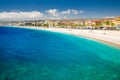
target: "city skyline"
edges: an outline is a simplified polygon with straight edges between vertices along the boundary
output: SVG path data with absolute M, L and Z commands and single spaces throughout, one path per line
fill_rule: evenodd
M 35 0 L 37 1 L 31 0 L 19 0 L 21 1 L 15 0 L 0 0 L 0 19 L 3 20 L 27 20 L 32 19 L 30 20 L 41 19 L 53 19 L 70 18 L 103 18 L 108 16 L 110 17 L 114 17 L 119 16 L 120 12 L 119 10 L 120 8 L 120 4 L 119 6 L 120 1 L 116 0 L 108 0 L 110 1 L 104 0 L 69 0 L 56 0 Z

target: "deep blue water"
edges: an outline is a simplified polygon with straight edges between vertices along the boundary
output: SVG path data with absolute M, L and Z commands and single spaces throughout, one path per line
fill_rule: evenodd
M 120 49 L 101 43 L 91 39 L 88 39 L 67 34 L 58 33 L 40 30 L 24 29 L 20 28 L 4 27 L 0 27 L 0 80 L 120 80 Z

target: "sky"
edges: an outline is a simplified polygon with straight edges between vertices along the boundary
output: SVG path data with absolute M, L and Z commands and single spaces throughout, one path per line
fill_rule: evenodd
M 113 17 L 120 16 L 120 0 L 0 0 L 0 20 L 17 20 L 15 19 L 21 20 L 26 19 L 24 20 L 31 19 L 51 19 L 68 18 L 96 18 Z

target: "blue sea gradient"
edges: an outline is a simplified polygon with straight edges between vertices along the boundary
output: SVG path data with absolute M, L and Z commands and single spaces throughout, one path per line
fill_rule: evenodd
M 41 30 L 25 29 L 21 28 L 5 27 L 0 27 L 0 80 L 120 80 L 120 49 L 109 45 L 104 44 L 100 42 L 94 40 L 81 37 L 75 36 L 68 34 L 64 34 L 60 33 Z

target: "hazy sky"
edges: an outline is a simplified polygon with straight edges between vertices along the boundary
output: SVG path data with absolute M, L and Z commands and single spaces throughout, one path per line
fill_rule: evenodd
M 10 19 L 14 16 L 12 15 L 20 15 L 18 19 L 23 19 L 21 18 L 25 16 L 26 19 L 30 17 L 25 15 L 31 14 L 31 16 L 36 17 L 41 19 L 42 18 L 99 18 L 97 17 L 102 18 L 108 16 L 119 16 L 120 14 L 120 0 L 0 0 L 0 18 L 3 19 Z M 37 14 L 37 16 L 34 15 Z

